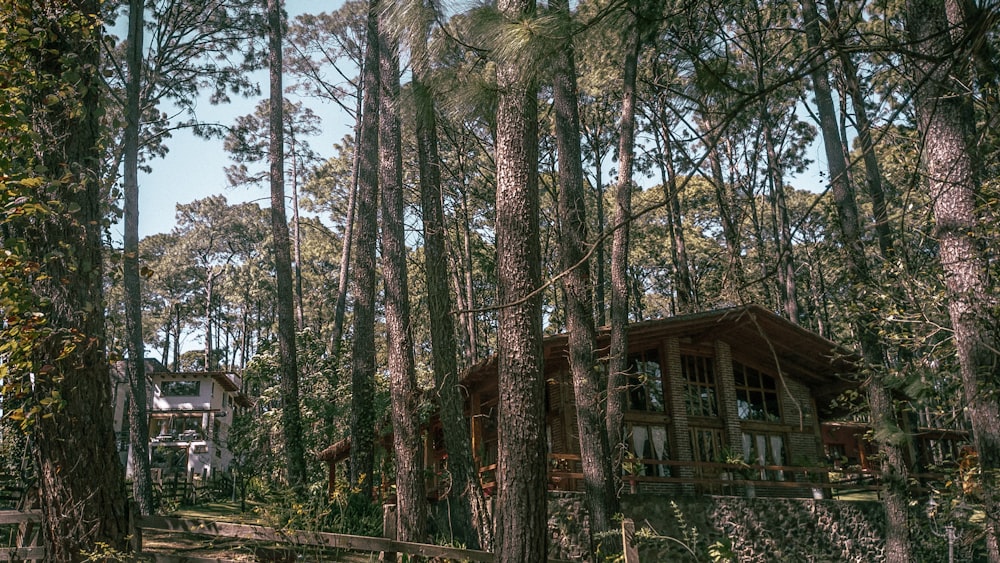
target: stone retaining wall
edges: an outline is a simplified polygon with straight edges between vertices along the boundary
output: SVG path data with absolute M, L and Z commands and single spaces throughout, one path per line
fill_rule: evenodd
M 630 495 L 622 498 L 622 513 L 635 522 L 642 563 L 664 561 L 711 561 L 710 552 L 713 548 L 732 555 L 734 561 L 756 563 L 789 562 L 844 563 L 877 563 L 885 560 L 884 532 L 885 522 L 884 510 L 879 502 L 710 496 L 698 497 L 675 497 L 655 495 Z M 589 526 L 583 494 L 551 492 L 549 507 L 550 557 L 583 561 L 594 561 L 588 542 Z M 912 515 L 911 534 L 917 550 L 916 561 L 947 561 L 947 542 L 942 531 L 916 510 Z M 975 528 L 960 529 L 955 547 L 955 561 L 983 561 L 983 543 Z M 598 547 L 603 553 L 620 552 L 620 540 L 615 533 L 598 540 Z

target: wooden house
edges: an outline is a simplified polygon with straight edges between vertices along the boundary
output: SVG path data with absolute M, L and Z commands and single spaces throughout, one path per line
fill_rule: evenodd
M 632 366 L 625 391 L 624 432 L 628 449 L 623 467 L 623 482 L 634 492 L 770 494 L 784 496 L 812 495 L 819 465 L 826 464 L 820 426 L 832 398 L 856 384 L 853 377 L 853 356 L 835 344 L 759 306 L 744 306 L 631 324 L 629 328 L 629 354 Z M 556 335 L 544 340 L 547 433 L 550 456 L 550 488 L 566 490 L 583 490 L 573 386 L 568 373 L 567 335 Z M 495 357 L 469 370 L 463 377 L 474 453 L 487 492 L 491 490 L 497 456 L 498 391 Z M 446 475 L 441 426 L 433 421 L 427 433 L 426 462 L 436 475 Z M 321 455 L 331 466 L 347 458 L 349 446 L 340 441 Z M 597 357 L 607 350 L 609 338 L 606 330 L 599 333 Z M 430 483 L 431 491 L 445 483 Z

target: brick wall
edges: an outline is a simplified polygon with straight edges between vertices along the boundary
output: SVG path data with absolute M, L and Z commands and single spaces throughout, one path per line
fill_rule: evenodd
M 727 342 L 715 340 L 715 365 L 720 413 L 724 422 L 724 434 L 727 446 L 734 450 L 742 449 L 742 431 L 737 408 L 736 393 L 734 381 L 732 352 Z
M 678 461 L 693 461 L 693 456 L 689 426 L 684 397 L 686 383 L 681 369 L 680 346 L 677 338 L 668 338 L 665 342 L 666 351 L 664 381 L 669 387 L 668 393 L 670 402 L 669 406 L 672 419 L 672 430 L 673 454 Z M 694 477 L 693 469 L 687 467 L 680 467 L 678 471 L 677 477 L 688 478 Z
M 809 390 L 805 385 L 789 377 L 785 377 L 785 386 L 779 382 L 779 387 L 782 391 L 780 397 L 785 422 L 792 427 L 789 436 L 789 442 L 788 446 L 791 453 L 790 463 L 817 464 L 823 462 L 823 454 L 815 406 Z

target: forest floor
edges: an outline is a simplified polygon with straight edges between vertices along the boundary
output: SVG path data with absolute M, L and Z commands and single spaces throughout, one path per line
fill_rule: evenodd
M 144 552 L 149 552 L 191 558 L 239 561 L 253 561 L 253 554 L 248 552 L 242 540 L 207 537 L 194 534 L 147 530 L 143 532 L 142 544 Z M 179 518 L 229 522 L 245 524 L 257 524 L 252 512 L 241 512 L 238 503 L 211 502 L 183 508 L 171 512 L 165 515 L 172 518 Z
M 357 562 L 378 560 L 378 555 L 315 553 L 305 553 L 276 545 L 269 545 L 237 538 L 225 538 L 209 537 L 191 533 L 144 530 L 142 540 L 142 552 L 167 555 L 192 561 L 215 562 L 283 562 L 334 561 Z M 241 511 L 239 502 L 210 502 L 180 508 L 164 515 L 171 518 L 205 520 L 217 522 L 228 522 L 240 524 L 265 525 L 254 510 Z

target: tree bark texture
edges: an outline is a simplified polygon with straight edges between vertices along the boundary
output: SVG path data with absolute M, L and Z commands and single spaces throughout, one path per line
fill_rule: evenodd
M 923 147 L 922 157 L 936 225 L 940 260 L 944 273 L 949 312 L 964 390 L 964 396 L 980 467 L 980 487 L 985 515 L 987 551 L 991 562 L 999 561 L 1000 496 L 997 473 L 1000 468 L 1000 409 L 997 398 L 997 383 L 1000 379 L 1000 366 L 998 362 L 996 324 L 996 297 L 990 284 L 987 263 L 983 250 L 991 244 L 981 237 L 982 227 L 976 208 L 980 187 L 977 175 L 973 113 L 961 77 L 969 74 L 961 67 L 968 63 L 968 55 L 955 49 L 951 36 L 957 29 L 950 27 L 944 0 L 910 0 L 907 4 L 906 21 L 909 35 L 918 53 L 911 60 L 917 84 L 915 98 Z
M 498 349 L 499 391 L 498 455 L 495 547 L 496 559 L 500 563 L 545 562 L 547 555 L 547 466 L 544 391 L 541 339 L 541 303 L 539 294 L 533 293 L 540 286 L 540 265 L 537 118 L 536 88 L 533 77 L 522 75 L 526 71 L 513 60 L 496 60 L 499 93 L 496 122 L 496 236 L 499 310 L 497 343 Z M 499 0 L 497 8 L 509 22 L 534 14 L 534 0 Z
M 603 379 L 594 358 L 596 332 L 593 315 L 592 290 L 588 254 L 588 234 L 584 191 L 575 61 L 572 38 L 568 35 L 557 52 L 553 66 L 555 119 L 559 175 L 558 209 L 560 220 L 560 244 L 561 266 L 565 274 L 562 285 L 566 298 L 566 322 L 570 371 L 573 382 L 582 465 L 590 523 L 591 534 L 607 530 L 612 526 L 612 517 L 618 510 L 604 410 L 607 380 Z M 550 7 L 562 17 L 565 30 L 570 28 L 570 14 L 568 0 L 551 0 Z
M 662 190 L 666 205 L 671 243 L 671 256 L 675 278 L 674 282 L 676 294 L 676 311 L 682 314 L 696 312 L 697 302 L 689 264 L 683 226 L 683 215 L 681 210 L 676 169 L 673 160 L 672 139 L 669 128 L 666 104 L 659 108 L 657 119 L 657 127 L 654 132 L 658 150 L 663 154 L 659 164 L 661 175 Z
M 610 345 L 608 361 L 608 384 L 606 422 L 607 434 L 612 456 L 612 471 L 615 476 L 620 475 L 625 448 L 623 429 L 624 404 L 626 384 L 625 374 L 630 368 L 628 354 L 629 294 L 628 261 L 633 183 L 632 179 L 634 155 L 637 71 L 640 48 L 638 12 L 640 8 L 638 0 L 633 0 L 628 2 L 633 24 L 626 27 L 624 39 L 624 58 L 622 108 L 620 124 L 618 175 L 615 196 L 614 231 L 612 243 L 610 276 L 611 280 L 610 327 Z
M 149 457 L 149 427 L 147 411 L 147 394 L 142 326 L 142 301 L 139 265 L 139 207 L 138 164 L 140 120 L 141 116 L 140 98 L 142 83 L 144 8 L 142 0 L 130 0 L 127 49 L 126 124 L 124 135 L 123 177 L 124 197 L 123 278 L 125 303 L 127 359 L 124 363 L 127 386 L 130 455 L 128 459 L 131 466 L 133 498 L 138 512 L 143 515 L 153 514 L 154 505 Z
M 811 74 L 829 171 L 841 238 L 845 251 L 850 279 L 859 303 L 853 327 L 857 334 L 865 367 L 873 371 L 867 382 L 868 399 L 872 426 L 880 434 L 899 435 L 886 429 L 897 427 L 892 399 L 883 381 L 887 358 L 878 334 L 878 321 L 864 302 L 864 292 L 874 286 L 860 233 L 859 218 L 855 195 L 847 174 L 847 163 L 844 156 L 826 66 L 816 65 Z M 884 484 L 883 499 L 887 517 L 886 538 L 886 558 L 889 563 L 904 563 L 913 559 L 909 530 L 907 510 L 907 480 L 908 472 L 901 445 L 890 440 L 882 440 L 877 444 L 882 455 L 881 477 Z M 802 0 L 802 12 L 809 49 L 818 50 L 821 44 L 818 12 L 814 0 Z
M 415 122 L 424 244 L 424 271 L 426 279 L 432 350 L 432 361 L 435 386 L 446 450 L 448 455 L 447 466 L 451 484 L 449 498 L 453 499 L 453 512 L 457 527 L 457 539 L 471 547 L 491 551 L 493 547 L 492 520 L 473 459 L 468 422 L 464 415 L 464 401 L 460 391 L 455 330 L 448 279 L 448 264 L 445 241 L 447 233 L 442 204 L 441 176 L 435 113 L 432 95 L 425 82 L 429 71 L 426 51 L 427 27 L 424 23 L 412 43 L 413 93 L 416 111 Z
M 360 158 L 360 144 L 363 106 L 363 82 L 358 87 L 356 93 L 357 97 L 356 120 L 354 131 L 355 149 L 352 156 L 352 171 L 348 197 L 348 204 L 339 267 L 337 297 L 334 310 L 334 324 L 331 332 L 330 351 L 335 358 L 339 358 L 341 353 L 341 341 L 345 319 L 350 266 L 356 210 L 356 197 L 358 189 Z
M 380 92 L 378 33 L 379 0 L 369 0 L 366 38 L 362 122 L 358 147 L 359 154 L 358 191 L 356 198 L 356 211 L 355 238 L 352 244 L 355 266 L 351 283 L 354 313 L 351 367 L 351 439 L 350 484 L 363 498 L 370 498 L 373 490 L 374 440 L 377 420 L 374 410 L 375 380 L 375 313 L 377 205 L 379 141 L 378 137 Z
M 282 404 L 282 426 L 288 483 L 294 489 L 301 492 L 306 483 L 305 457 L 302 436 L 297 359 L 295 338 L 296 324 L 294 309 L 295 290 L 292 279 L 291 248 L 288 224 L 285 211 L 283 119 L 284 111 L 282 79 L 282 68 L 283 22 L 281 0 L 268 0 L 269 58 L 269 83 L 270 93 L 269 116 L 269 172 L 271 203 L 271 228 L 274 247 L 274 260 L 276 275 L 279 350 L 280 356 L 280 388 Z
M 422 436 L 419 417 L 419 390 L 416 382 L 407 273 L 407 253 L 404 228 L 404 201 L 402 175 L 401 127 L 398 113 L 399 93 L 399 70 L 398 47 L 386 30 L 384 15 L 380 20 L 379 45 L 381 85 L 379 123 L 379 146 L 382 229 L 382 259 L 384 283 L 388 365 L 395 460 L 397 517 L 396 540 L 415 542 L 423 541 L 426 531 L 427 501 L 425 491 Z
M 4 225 L 25 241 L 23 255 L 41 268 L 31 287 L 48 326 L 31 348 L 34 379 L 33 398 L 58 398 L 46 408 L 52 416 L 35 416 L 29 428 L 34 441 L 33 456 L 37 473 L 42 515 L 41 525 L 48 562 L 68 562 L 83 559 L 82 550 L 93 550 L 99 541 L 124 550 L 128 521 L 124 478 L 114 441 L 109 364 L 105 352 L 105 330 L 102 283 L 102 194 L 97 172 L 100 164 L 99 127 L 100 80 L 99 76 L 100 14 L 98 1 L 76 0 L 39 5 L 16 15 L 30 19 L 42 45 L 20 54 L 40 81 L 25 86 L 25 108 L 35 134 L 33 155 L 17 155 L 47 175 L 38 178 L 38 201 L 59 203 L 53 210 L 29 221 L 13 220 Z M 66 99 L 52 101 L 51 94 L 57 87 L 69 90 Z
M 795 275 L 793 243 L 784 185 L 784 177 L 769 115 L 765 111 L 761 117 L 765 123 L 764 130 L 765 145 L 768 162 L 768 172 L 771 184 L 771 194 L 770 201 L 772 212 L 775 245 L 778 252 L 777 262 L 779 293 L 782 307 L 788 319 L 795 324 L 799 324 L 799 311 L 797 289 Z

